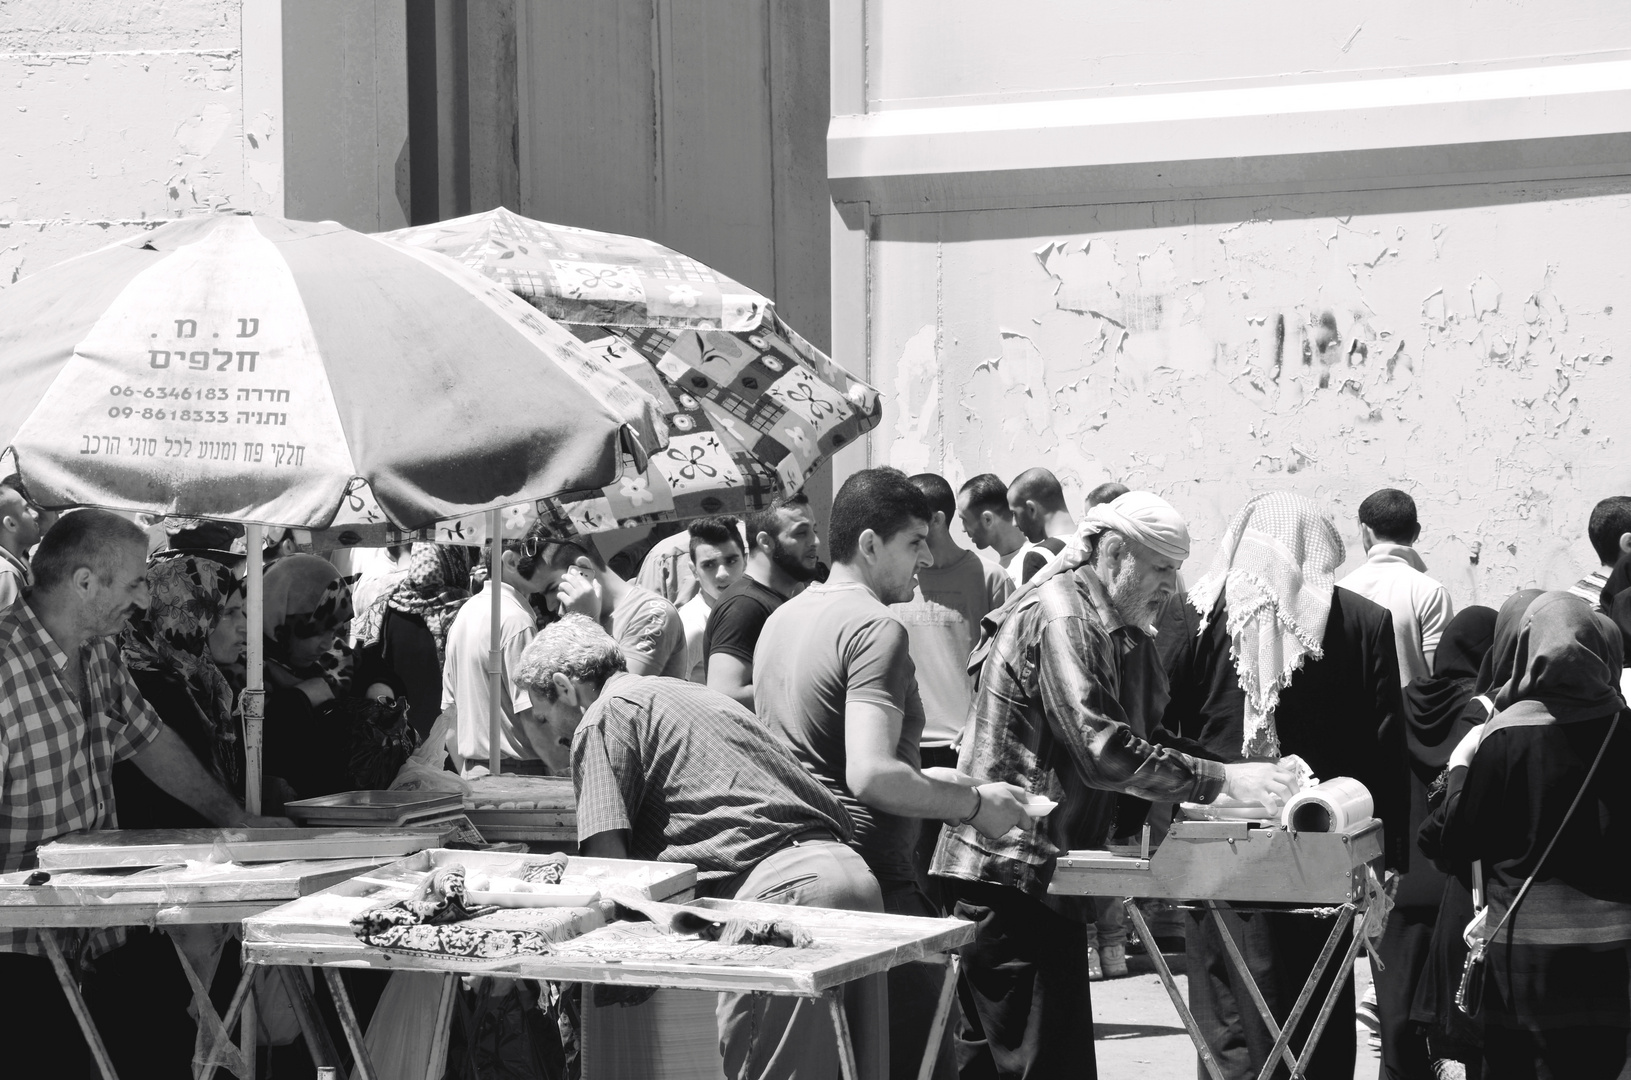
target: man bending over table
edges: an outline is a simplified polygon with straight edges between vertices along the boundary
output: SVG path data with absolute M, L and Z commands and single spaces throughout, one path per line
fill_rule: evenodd
M 689 863 L 698 866 L 698 894 L 742 900 L 880 912 L 884 909 L 878 885 L 861 857 L 847 846 L 854 827 L 844 808 L 747 709 L 723 694 L 687 680 L 628 674 L 620 647 L 599 625 L 582 615 L 568 614 L 542 629 L 522 655 L 516 675 L 532 696 L 534 716 L 570 746 L 581 850 L 585 856 Z M 726 1076 L 732 1079 L 838 1076 L 838 1043 L 823 1002 L 789 996 L 721 994 L 718 1010 L 719 1035 Z M 859 1049 L 883 1036 L 884 1004 L 881 980 L 874 977 L 856 983 L 847 1006 Z
M 0 619 L 0 806 L 0 872 L 26 870 L 38 845 L 74 831 L 117 828 L 111 772 L 115 760 L 131 759 L 159 787 L 218 826 L 279 826 L 291 822 L 248 815 L 142 698 L 121 657 L 115 637 L 137 610 L 147 608 L 146 533 L 132 522 L 101 510 L 82 510 L 62 517 L 43 538 L 32 559 L 33 585 Z M 49 1052 L 58 1075 L 75 1075 L 88 1064 L 88 1048 L 34 931 L 0 928 L 0 1043 L 16 1054 L 32 1046 Z M 158 1026 L 133 1022 L 153 1010 L 176 1004 L 185 1022 L 186 995 L 177 1004 L 133 983 L 115 985 L 125 933 L 114 927 L 64 945 L 70 961 L 94 961 L 84 978 L 91 999 L 124 1000 L 120 1017 L 98 1017 L 118 1069 L 130 1076 L 155 1068 L 164 1049 L 152 1035 Z M 128 1046 L 116 1033 L 143 1030 L 149 1035 Z M 190 1035 L 182 1048 L 183 1070 L 193 1050 Z
M 1061 1076 L 1096 1078 L 1092 1012 L 1080 906 L 1047 892 L 1060 853 L 1076 848 L 1102 846 L 1112 805 L 1105 793 L 1121 791 L 1152 800 L 1210 802 L 1225 793 L 1246 803 L 1278 802 L 1290 795 L 1290 774 L 1272 762 L 1222 764 L 1154 746 L 1136 734 L 1158 719 L 1168 693 L 1153 645 L 1154 621 L 1176 586 L 1178 568 L 1190 551 L 1187 526 L 1172 506 L 1149 492 L 1132 492 L 1091 509 L 1063 555 L 985 623 L 995 631 L 970 657 L 979 681 L 958 759 L 961 773 L 1009 781 L 1059 803 L 1050 815 L 995 838 L 965 824 L 944 829 L 930 869 L 955 901 L 954 914 L 977 924 L 976 939 L 962 950 L 963 1021 L 956 1038 L 960 1080 L 1047 1080 Z

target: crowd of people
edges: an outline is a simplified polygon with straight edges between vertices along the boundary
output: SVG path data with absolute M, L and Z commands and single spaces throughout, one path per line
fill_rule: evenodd
M 1386 488 L 1363 500 L 1357 525 L 1365 560 L 1343 578 L 1344 535 L 1317 502 L 1283 491 L 1254 496 L 1234 514 L 1205 573 L 1185 581 L 1191 538 L 1181 511 L 1153 493 L 1101 484 L 1075 515 L 1048 469 L 966 481 L 872 467 L 844 481 L 824 530 L 802 494 L 737 519 L 708 518 L 655 545 L 627 581 L 592 542 L 536 532 L 503 544 L 498 564 L 472 549 L 422 544 L 360 560 L 269 549 L 261 627 L 246 626 L 241 542 L 208 522 L 154 539 L 123 516 L 82 509 L 53 522 L 14 480 L 0 484 L 0 674 L 9 709 L 0 737 L 0 869 L 27 869 L 37 845 L 73 829 L 281 823 L 243 811 L 245 760 L 238 700 L 249 633 L 264 639 L 266 812 L 297 798 L 389 785 L 420 743 L 446 748 L 446 770 L 479 777 L 497 753 L 503 773 L 572 776 L 585 855 L 693 863 L 704 896 L 970 920 L 953 1024 L 936 1051 L 936 1078 L 1095 1076 L 1091 983 L 1128 972 L 1120 899 L 1054 896 L 1048 888 L 1061 853 L 1117 845 L 1149 823 L 1158 838 L 1176 804 L 1229 801 L 1274 815 L 1296 788 L 1293 755 L 1319 777 L 1351 776 L 1367 786 L 1382 824 L 1392 912 L 1374 952 L 1375 1003 L 1355 1001 L 1351 971 L 1329 970 L 1318 994 L 1339 983 L 1338 1014 L 1375 1017 L 1385 1078 L 1631 1077 L 1631 874 L 1613 853 L 1627 831 L 1622 633 L 1631 631 L 1631 497 L 1604 499 L 1587 524 L 1602 566 L 1567 591 L 1519 591 L 1499 608 L 1455 608 L 1414 548 L 1422 527 L 1409 494 Z M 1228 1078 L 1258 1076 L 1276 1040 L 1253 999 L 1285 1017 L 1320 957 L 1329 923 L 1290 911 L 1181 913 L 1191 1010 Z M 186 980 L 153 930 L 90 935 L 75 956 L 89 1004 L 115 1053 L 147 1075 L 161 1044 L 192 1049 Z M 824 1006 L 788 996 L 721 995 L 717 1034 L 727 1077 L 837 1076 L 838 1043 Z M 940 966 L 911 963 L 849 987 L 845 1008 L 870 1074 L 916 1077 L 940 994 Z M 0 1025 L 73 1047 L 79 1032 L 34 937 L 11 931 L 0 951 Z M 1354 1075 L 1355 1026 L 1332 1022 L 1305 1067 L 1311 1079 Z M 503 670 L 495 726 L 487 671 L 494 644 L 493 589 Z M 235 962 L 217 940 L 196 944 L 210 971 Z

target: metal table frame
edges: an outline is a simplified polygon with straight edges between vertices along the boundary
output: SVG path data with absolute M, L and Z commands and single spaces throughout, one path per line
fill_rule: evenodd
M 1337 971 L 1347 969 L 1365 943 L 1371 915 L 1386 911 L 1386 901 L 1378 909 L 1376 869 L 1382 860 L 1381 823 L 1373 820 L 1341 833 L 1299 833 L 1279 827 L 1261 828 L 1243 821 L 1202 821 L 1176 820 L 1163 845 L 1151 854 L 1147 827 L 1137 856 L 1097 851 L 1073 851 L 1061 856 L 1051 890 L 1062 895 L 1123 896 L 1123 905 L 1142 940 L 1152 945 L 1155 939 L 1135 901 L 1136 897 L 1178 900 L 1205 910 L 1220 932 L 1230 962 L 1243 978 L 1247 993 L 1275 1041 L 1257 1080 L 1268 1080 L 1283 1060 L 1293 1080 L 1298 1080 L 1328 1024 L 1343 985 L 1339 978 L 1327 992 L 1299 1056 L 1289 1046 L 1348 930 L 1354 931 Z M 1314 967 L 1281 1026 L 1272 1013 L 1221 913 L 1225 910 L 1264 911 L 1333 918 L 1333 925 Z M 1221 1065 L 1207 1043 L 1159 948 L 1147 950 L 1211 1080 L 1224 1080 Z
M 1234 906 L 1222 901 L 1201 902 L 1220 933 L 1230 960 L 1242 977 L 1250 997 L 1275 1042 L 1258 1080 L 1269 1080 L 1276 1066 L 1283 1058 L 1293 1080 L 1303 1078 L 1302 1065 L 1310 1059 L 1328 1023 L 1343 986 L 1342 979 L 1335 980 L 1326 995 L 1299 1056 L 1292 1052 L 1289 1044 L 1337 950 L 1344 932 L 1361 924 L 1366 902 L 1344 904 L 1331 910 L 1335 921 L 1316 963 L 1281 1028 L 1250 971 L 1246 959 L 1226 926 L 1221 910 Z M 1155 939 L 1133 897 L 1121 901 L 1142 940 L 1152 945 L 1146 950 L 1198 1053 L 1212 1080 L 1225 1080 L 1222 1069 L 1193 1016 L 1160 949 L 1153 946 Z M 1364 935 L 1356 931 L 1345 951 L 1339 971 L 1352 964 L 1364 942 Z M 1234 908 L 1246 911 L 1269 910 L 1258 908 Z
M 361 1080 L 377 1080 L 378 1075 L 365 1045 L 365 1036 L 340 975 L 340 968 L 358 966 L 343 961 L 309 965 L 321 971 L 333 998 Z M 960 965 L 957 952 L 939 954 L 945 973 L 918 1074 L 918 1080 L 928 1080 L 932 1076 L 954 997 Z M 309 966 L 301 963 L 278 964 L 268 961 L 252 961 L 246 964 L 244 977 L 214 1037 L 214 1044 L 203 1071 L 205 1076 L 215 1067 L 220 1046 L 231 1045 L 229 1030 L 237 1020 L 247 998 L 248 985 L 256 966 L 280 967 L 287 983 L 305 988 L 305 982 L 295 973 L 298 968 Z M 843 1002 L 844 984 L 823 990 L 818 996 L 826 1001 L 839 1044 L 843 1080 L 860 1080 L 855 1048 Z M 449 981 L 461 977 L 458 973 L 427 966 L 416 966 L 410 961 L 390 965 L 392 970 L 441 974 Z M 495 978 L 530 978 L 510 971 L 489 970 L 478 973 Z M 616 985 L 658 985 L 635 983 L 623 978 Z M 600 980 L 576 979 L 591 986 Z M 329 1046 L 330 1063 L 339 1064 Z M 680 986 L 674 989 L 696 990 L 700 988 Z M 302 1030 L 306 1029 L 307 1019 L 301 1019 Z M 295 995 L 298 1013 L 300 997 Z
M 160 929 L 191 925 L 237 925 L 243 919 L 289 902 L 289 896 L 209 902 L 160 902 L 148 897 L 128 900 L 32 905 L 0 904 L 0 926 L 35 931 L 103 1080 L 119 1080 L 112 1059 L 87 1007 L 62 944 L 73 931 L 133 927 Z M 253 1025 L 244 1025 L 249 1034 L 241 1049 L 233 1044 L 229 1033 L 232 1021 L 224 1020 L 214 1007 L 207 986 L 174 936 L 170 938 L 190 987 L 200 1026 L 215 1058 L 240 1077 L 249 1077 L 253 1054 Z M 288 988 L 302 1029 L 307 1032 L 314 1060 L 326 1046 L 329 1060 L 317 1064 L 340 1064 L 303 979 L 291 979 L 304 993 Z M 385 861 L 377 857 L 334 860 L 291 860 L 309 867 L 312 879 L 358 874 Z M 247 1008 L 253 1009 L 250 994 L 255 968 L 247 965 L 234 995 L 233 1021 Z M 194 1065 L 194 1078 L 208 1074 Z

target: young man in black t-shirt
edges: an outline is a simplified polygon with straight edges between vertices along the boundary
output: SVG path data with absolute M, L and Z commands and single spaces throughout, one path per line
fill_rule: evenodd
M 801 493 L 776 501 L 767 509 L 747 516 L 745 521 L 749 544 L 746 573 L 722 595 L 708 618 L 703 647 L 707 672 L 707 685 L 752 709 L 754 705 L 752 679 L 754 650 L 767 618 L 804 583 L 814 579 L 818 569 L 819 537 L 808 497 Z

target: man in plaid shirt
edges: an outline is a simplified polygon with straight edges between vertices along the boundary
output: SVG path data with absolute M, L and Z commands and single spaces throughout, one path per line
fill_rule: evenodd
M 133 758 L 150 780 L 218 825 L 287 824 L 280 819 L 251 818 L 142 698 L 120 656 L 116 637 L 133 613 L 147 605 L 146 534 L 131 522 L 101 510 L 82 510 L 63 517 L 42 539 L 32 561 L 35 585 L 0 618 L 0 830 L 0 871 L 28 869 L 39 845 L 69 832 L 118 827 L 110 774 L 114 761 Z M 88 1049 L 33 930 L 0 930 L 0 1042 L 51 1047 L 65 1076 L 77 1059 L 88 1062 Z M 124 942 L 122 930 L 99 931 L 65 951 L 80 961 L 99 957 Z M 128 987 L 130 998 L 141 998 L 141 987 Z
M 1153 646 L 1154 620 L 1176 587 L 1177 572 L 1190 547 L 1187 526 L 1170 505 L 1150 493 L 1133 492 L 1091 509 L 1066 551 L 984 624 L 994 630 L 970 657 L 979 682 L 959 755 L 958 772 L 1015 784 L 1058 803 L 1052 814 L 992 839 L 965 825 L 943 829 L 930 872 L 941 879 L 958 915 L 977 924 L 977 938 L 963 950 L 962 1024 L 955 1040 L 960 1078 L 1096 1077 L 1085 936 L 1079 905 L 1047 893 L 1057 856 L 1066 849 L 1102 846 L 1107 822 L 1097 790 L 1125 792 L 1151 800 L 1211 802 L 1223 793 L 1247 803 L 1269 803 L 1289 797 L 1291 775 L 1272 763 L 1219 764 L 1154 746 L 1135 735 L 1134 717 L 1159 718 L 1166 691 Z
M 542 629 L 521 657 L 516 676 L 532 697 L 534 714 L 558 740 L 570 742 L 581 849 L 587 856 L 691 863 L 697 867 L 699 894 L 769 903 L 881 912 L 884 906 L 878 884 L 860 856 L 848 846 L 854 824 L 843 806 L 751 712 L 724 694 L 688 680 L 629 674 L 620 647 L 601 627 L 583 615 L 569 614 Z M 836 1036 L 822 1001 L 763 994 L 722 994 L 717 1014 L 725 1074 L 733 1080 L 761 1077 L 834 1077 L 839 1071 Z M 870 1052 L 881 1069 L 884 1008 L 881 977 L 861 980 L 845 995 L 860 1054 Z

